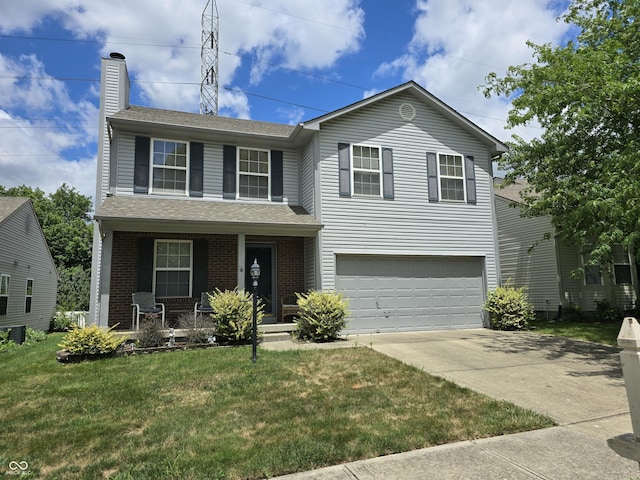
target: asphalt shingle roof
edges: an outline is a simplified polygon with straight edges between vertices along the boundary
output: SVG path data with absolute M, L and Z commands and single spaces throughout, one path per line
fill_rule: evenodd
M 217 201 L 177 199 L 129 196 L 114 196 L 106 198 L 102 205 L 95 214 L 95 219 L 112 220 L 167 221 L 177 221 L 201 223 L 247 224 L 252 225 L 275 226 L 291 226 L 306 227 L 317 230 L 321 228 L 321 223 L 303 208 L 298 206 L 290 206 L 283 204 L 265 204 Z
M 174 126 L 205 129 L 226 132 L 270 136 L 275 137 L 288 138 L 294 130 L 294 126 L 282 124 L 241 119 L 168 110 L 136 106 L 130 106 L 127 108 L 119 111 L 109 118 L 115 120 L 124 120 L 151 123 L 166 126 Z
M 23 197 L 0 197 L 0 224 L 21 206 L 26 203 L 29 202 L 29 198 Z
M 507 185 L 503 187 L 502 184 L 504 179 L 500 178 L 496 178 L 494 181 L 495 190 L 494 188 L 495 195 L 508 200 L 519 203 L 522 202 L 521 192 L 526 188 L 530 186 L 527 181 L 523 179 L 516 179 L 514 184 Z

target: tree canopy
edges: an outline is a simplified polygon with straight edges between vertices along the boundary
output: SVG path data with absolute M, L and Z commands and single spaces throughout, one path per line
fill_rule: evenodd
M 528 42 L 534 57 L 534 63 L 509 67 L 504 78 L 492 73 L 487 77 L 484 92 L 486 96 L 503 95 L 512 100 L 512 108 L 508 115 L 507 128 L 528 125 L 536 119 L 544 130 L 540 137 L 530 141 L 514 136 L 509 150 L 499 162 L 499 167 L 507 171 L 507 182 L 520 178 L 526 179 L 532 188 L 524 195 L 523 214 L 530 216 L 550 215 L 556 232 L 564 242 L 580 246 L 583 252 L 591 253 L 592 263 L 604 263 L 611 258 L 615 245 L 638 246 L 640 235 L 640 34 L 637 21 L 640 17 L 640 3 L 636 0 L 574 0 L 560 20 L 572 25 L 575 38 L 562 46 L 540 45 Z

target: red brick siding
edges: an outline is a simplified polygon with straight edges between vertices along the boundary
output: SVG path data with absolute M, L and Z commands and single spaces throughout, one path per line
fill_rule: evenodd
M 138 238 L 145 237 L 168 239 L 189 239 L 206 238 L 208 242 L 208 259 L 207 280 L 208 290 L 213 291 L 216 287 L 222 290 L 235 288 L 237 281 L 237 235 L 229 235 L 159 234 L 134 232 L 114 232 L 112 256 L 108 326 L 118 325 L 120 329 L 132 328 L 131 294 L 136 291 L 138 282 Z M 277 292 L 278 300 L 289 293 L 304 291 L 304 242 L 302 237 L 279 237 L 247 236 L 246 241 L 254 243 L 268 243 L 276 245 Z M 169 325 L 174 325 L 178 316 L 182 313 L 192 312 L 194 304 L 200 298 L 158 298 L 166 307 L 166 319 Z M 193 292 L 198 297 L 201 292 Z

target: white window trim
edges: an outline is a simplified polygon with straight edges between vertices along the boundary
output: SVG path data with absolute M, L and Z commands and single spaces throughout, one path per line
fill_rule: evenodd
M 631 256 L 629 251 L 627 249 L 626 254 L 626 259 L 627 261 L 623 263 L 614 261 L 612 262 L 613 270 L 613 279 L 615 285 L 634 285 L 633 271 L 631 268 Z M 618 280 L 616 276 L 616 266 L 619 265 L 628 266 L 630 275 L 631 283 L 618 283 Z
M 236 199 L 266 202 L 271 202 L 271 175 L 272 171 L 271 156 L 271 150 L 266 148 L 241 146 L 236 147 Z M 241 172 L 240 167 L 240 150 L 249 150 L 267 152 L 268 158 L 268 173 L 266 174 L 247 172 Z M 268 181 L 267 188 L 267 198 L 245 197 L 240 195 L 240 177 L 243 175 L 258 176 L 263 177 L 267 177 Z
M 369 198 L 383 198 L 383 172 L 382 168 L 383 164 L 382 153 L 382 146 L 378 145 L 361 143 L 350 144 L 350 153 L 349 157 L 350 165 L 350 177 L 352 197 Z M 354 147 L 364 147 L 377 149 L 379 153 L 379 167 L 377 171 L 379 178 L 379 191 L 378 195 L 374 195 L 355 193 L 355 183 L 354 178 L 356 170 L 357 172 L 375 173 L 377 170 L 370 169 L 358 168 L 354 167 Z
M 441 202 L 460 203 L 467 203 L 466 171 L 466 167 L 465 156 L 456 152 L 436 152 L 436 160 L 438 184 L 438 195 Z M 443 155 L 460 157 L 462 165 L 462 177 L 459 177 L 441 174 L 440 165 L 440 156 Z M 448 178 L 458 180 L 462 180 L 462 187 L 464 199 L 463 200 L 445 199 L 442 194 L 442 184 L 441 180 Z
M 149 193 L 175 195 L 181 195 L 188 196 L 190 187 L 189 183 L 190 179 L 190 142 L 188 141 L 168 138 L 152 137 L 150 144 L 149 171 Z M 153 161 L 154 149 L 154 142 L 156 141 L 182 143 L 186 145 L 186 167 L 183 169 L 182 167 L 160 166 L 155 166 Z M 186 172 L 185 190 L 183 191 L 169 189 L 155 188 L 153 186 L 153 172 L 154 168 L 170 169 L 175 170 L 185 170 Z
M 189 278 L 189 288 L 188 297 L 161 297 L 164 298 L 185 298 L 192 297 L 193 281 L 193 240 L 169 239 L 154 239 L 153 262 L 153 282 L 152 287 L 155 296 L 156 293 L 156 279 L 158 270 L 157 265 L 157 246 L 159 242 L 168 243 L 188 243 L 190 246 L 190 255 Z M 160 271 L 186 271 L 186 268 L 161 268 Z
M 0 274 L 0 297 L 6 297 L 7 299 L 7 315 L 8 313 L 9 306 L 8 304 L 10 292 L 10 280 L 11 276 L 8 274 Z M 3 294 L 1 288 L 3 282 L 1 280 L 5 278 L 6 278 L 7 291 Z
M 33 285 L 34 283 L 33 278 L 26 278 L 25 285 L 25 309 L 24 307 L 25 313 L 30 313 L 33 307 Z M 31 298 L 30 312 L 26 311 L 27 302 L 27 298 Z M 28 293 L 29 287 L 28 289 L 29 283 L 30 281 L 31 283 L 31 294 Z
M 583 269 L 583 282 L 584 286 L 591 287 L 596 286 L 600 286 L 604 285 L 604 270 L 602 266 L 594 265 L 588 265 L 588 259 L 585 259 L 585 253 L 580 255 L 581 262 Z M 584 267 L 599 267 L 600 283 L 587 283 L 587 278 L 585 270 L 584 272 Z

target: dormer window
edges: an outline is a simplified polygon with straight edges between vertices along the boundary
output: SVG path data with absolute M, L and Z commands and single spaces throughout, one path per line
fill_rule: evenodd
M 169 140 L 153 139 L 152 146 L 152 191 L 162 193 L 187 193 L 188 151 L 188 143 Z

